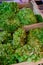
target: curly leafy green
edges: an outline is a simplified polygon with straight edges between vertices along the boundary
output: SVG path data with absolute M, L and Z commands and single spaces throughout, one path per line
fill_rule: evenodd
M 13 35 L 13 44 L 14 48 L 18 48 L 24 45 L 25 43 L 26 34 L 24 29 L 20 28 L 16 31 L 15 32 Z
M 0 27 L 3 29 L 9 31 L 7 32 L 12 32 L 17 28 L 20 26 L 20 22 L 19 22 L 18 18 L 15 18 L 16 14 L 19 10 L 17 3 L 13 2 L 7 3 L 9 2 L 2 2 L 2 4 L 0 4 Z
M 12 39 L 11 34 L 6 31 L 1 31 L 0 34 L 0 43 L 4 43 L 3 44 L 9 40 Z
M 39 51 L 40 53 L 39 49 L 36 48 L 36 50 L 32 48 L 29 44 L 27 44 L 22 47 L 21 48 L 17 48 L 15 52 L 15 56 L 18 60 L 18 62 L 24 62 L 26 61 L 30 62 L 40 60 L 38 59 L 42 57 L 40 55 Z M 39 48 L 39 47 L 38 46 L 38 48 Z
M 14 63 L 18 63 L 16 61 L 16 59 L 14 55 L 14 49 L 13 51 L 12 47 L 10 43 L 9 43 L 2 45 L 1 43 L 0 46 L 0 64 L 3 65 L 9 65 Z
M 34 30 L 30 30 L 28 35 L 27 44 L 32 48 L 35 53 L 35 54 L 39 53 L 40 57 L 41 57 L 41 52 L 43 52 L 43 29 L 32 29 Z M 38 56 L 36 54 L 37 57 L 38 59 Z M 35 60 L 37 61 L 36 57 Z M 39 58 L 39 59 L 40 59 L 40 58 Z
M 13 2 L 7 3 L 9 2 L 2 2 L 2 4 L 0 4 L 0 17 L 1 15 L 0 19 L 1 18 L 5 20 L 6 19 L 13 18 L 18 10 L 19 10 L 17 3 Z
M 27 49 L 29 49 L 28 45 L 24 45 L 23 47 L 19 48 L 17 48 L 15 52 L 15 56 L 18 60 L 18 62 L 22 62 L 27 61 L 27 60 L 29 56 L 29 50 Z
M 17 14 L 17 15 L 19 19 L 21 24 L 23 25 L 27 25 L 36 23 L 37 21 L 34 15 L 34 14 L 30 8 L 24 8 L 20 10 Z
M 20 27 L 21 27 L 21 25 L 18 19 L 19 18 L 14 18 L 16 19 L 11 20 L 13 19 L 7 20 L 9 19 L 6 20 L 3 26 L 3 29 L 6 30 L 11 33 L 12 32 L 13 32 Z
M 38 42 L 39 41 L 43 46 L 43 28 L 41 29 L 34 29 L 30 31 L 30 37 L 34 37 L 32 39 L 38 40 L 36 41 Z

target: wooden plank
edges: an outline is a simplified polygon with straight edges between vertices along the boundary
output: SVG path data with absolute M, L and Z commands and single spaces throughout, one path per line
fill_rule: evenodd
M 32 29 L 39 28 L 43 28 L 43 23 L 37 23 L 35 24 L 27 25 L 23 27 L 26 31 L 28 31 Z
M 41 59 L 41 60 L 37 62 L 33 62 L 29 63 L 30 62 L 24 62 L 16 64 L 11 64 L 14 65 L 40 65 L 38 64 L 42 65 L 43 63 L 43 59 Z
M 22 62 L 24 63 L 12 64 L 13 65 L 37 65 L 33 62 L 29 63 L 30 62 Z

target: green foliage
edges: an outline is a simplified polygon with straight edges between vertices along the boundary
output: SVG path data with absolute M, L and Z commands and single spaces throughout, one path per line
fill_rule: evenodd
M 36 18 L 35 18 L 34 14 L 30 8 L 24 8 L 20 10 L 17 14 L 17 15 L 19 19 L 21 24 L 23 25 L 27 25 L 32 24 L 37 22 Z
M 38 22 L 43 22 L 43 19 L 41 15 L 35 15 Z
M 12 2 L 8 3 L 6 2 L 2 2 L 2 4 L 0 4 L 0 27 L 3 29 L 9 31 L 7 32 L 12 32 L 21 25 L 20 24 L 20 23 L 18 19 L 14 17 L 16 16 L 16 14 L 19 10 L 17 3 Z
M 1 43 L 5 44 L 7 41 L 12 39 L 11 34 L 6 31 L 1 31 L 0 34 L 0 43 Z
M 13 51 L 12 47 L 10 43 L 9 43 L 2 45 L 1 43 L 0 46 L 0 64 L 3 65 L 9 65 L 15 63 L 16 63 L 16 59 L 14 55 L 14 49 Z
M 25 43 L 26 34 L 24 29 L 20 28 L 18 30 L 14 32 L 13 37 L 13 44 L 14 48 L 18 48 L 24 45 Z
M 39 51 L 39 49 L 35 48 L 31 48 L 33 47 L 28 44 L 24 45 L 24 46 L 20 48 L 17 48 L 16 52 L 15 50 L 15 56 L 18 60 L 18 62 L 23 62 L 27 61 L 30 62 L 39 60 L 41 57 Z M 38 46 L 38 48 L 39 48 L 39 47 Z
M 6 20 L 3 26 L 3 29 L 6 30 L 11 33 L 12 32 L 13 32 L 20 27 L 21 27 L 20 23 L 18 19 L 18 18 L 13 19 L 11 18 L 10 20 Z
M 6 39 L 7 35 L 7 32 L 5 30 L 4 32 L 0 32 L 0 42 L 2 42 Z
M 23 47 L 19 48 L 17 48 L 15 52 L 15 56 L 18 60 L 18 62 L 22 62 L 27 61 L 27 60 L 29 56 L 29 49 L 28 45 L 24 45 Z
M 13 2 L 7 3 L 9 2 L 2 2 L 2 4 L 0 4 L 0 14 L 1 18 L 5 20 L 6 19 L 13 18 L 14 17 L 16 13 L 19 9 L 17 5 L 17 3 Z
M 34 60 L 36 60 L 36 61 L 41 58 L 40 57 L 41 57 L 41 52 L 43 52 L 43 29 L 34 29 L 29 31 L 29 34 L 28 35 L 27 43 L 31 47 L 31 49 L 34 49 L 32 51 L 36 54 L 36 56 Z M 37 56 L 37 54 L 39 54 L 39 56 Z M 33 54 L 34 57 L 34 54 Z M 40 57 L 39 56 L 40 56 Z M 37 58 L 36 58 L 37 57 Z
M 39 41 L 43 46 L 43 28 L 41 29 L 34 29 L 30 31 L 30 37 L 33 37 L 31 38 L 37 40 L 37 43 Z

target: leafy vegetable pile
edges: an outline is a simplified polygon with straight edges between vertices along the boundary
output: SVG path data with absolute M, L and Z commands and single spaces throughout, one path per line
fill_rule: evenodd
M 33 61 L 37 61 L 42 58 L 43 58 L 43 54 L 40 52 L 43 52 L 43 29 L 32 29 L 34 30 L 29 30 L 31 31 L 27 32 L 27 39 L 25 45 L 23 47 L 16 49 L 15 54 L 15 55 L 19 62 L 28 61 L 29 62 Z
M 34 60 L 38 61 L 36 60 L 41 59 L 39 58 L 43 56 L 41 53 L 42 51 L 43 53 L 43 29 L 32 29 L 34 30 L 30 30 L 28 34 L 27 44 L 31 46 L 30 47 L 32 50 L 33 54 L 31 55 L 34 55 L 33 60 Z M 37 57 L 37 55 L 38 55 L 38 56 Z
M 34 29 L 27 32 L 23 29 L 23 26 L 26 25 L 37 23 L 37 19 L 36 19 L 34 14 L 30 8 L 26 8 L 20 9 L 19 8 L 17 4 L 18 3 L 12 2 L 8 3 L 6 2 L 2 2 L 2 4 L 0 4 L 0 29 L 2 29 L 0 32 L 0 65 L 8 65 L 17 63 L 27 61 L 29 62 L 34 61 L 38 61 L 41 57 L 42 59 L 43 55 L 41 52 L 43 52 L 43 29 Z

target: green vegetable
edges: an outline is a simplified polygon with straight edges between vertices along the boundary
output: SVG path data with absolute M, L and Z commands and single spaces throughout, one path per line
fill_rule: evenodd
M 7 42 L 7 41 L 12 39 L 11 34 L 6 31 L 1 31 L 0 34 L 0 43 L 6 44 L 4 43 Z
M 30 62 L 39 60 L 40 58 L 41 57 L 39 52 L 40 52 L 38 48 L 40 47 L 36 48 L 38 47 L 34 48 L 31 48 L 33 47 L 28 44 L 25 45 L 23 47 L 19 48 L 17 48 L 15 52 L 15 56 L 18 60 L 18 62 L 25 62 L 26 61 Z M 30 60 L 31 61 L 29 61 L 29 60 Z
M 39 58 L 38 58 L 38 56 L 36 55 L 37 56 L 37 59 L 36 58 L 34 60 L 36 60 L 37 61 L 37 59 L 40 59 L 41 56 L 41 52 L 43 52 L 43 29 L 34 29 L 29 31 L 28 38 L 27 38 L 27 43 L 31 47 L 31 49 L 33 49 L 34 52 L 35 52 L 35 54 L 39 54 L 39 56 L 40 56 Z
M 21 25 L 18 19 L 18 18 L 13 19 L 11 18 L 10 20 L 6 20 L 3 26 L 3 29 L 8 31 L 8 32 L 12 33 L 17 29 L 20 27 L 21 27 Z
M 24 29 L 20 28 L 18 30 L 14 32 L 13 37 L 13 44 L 14 48 L 18 48 L 24 45 L 25 43 L 26 34 Z
M 8 32 L 12 32 L 17 28 L 20 26 L 20 22 L 19 22 L 18 18 L 15 18 L 16 14 L 19 10 L 17 3 L 13 2 L 7 3 L 9 2 L 2 2 L 2 4 L 0 4 L 0 28 L 1 28 L 8 31 Z
M 0 46 L 0 64 L 3 65 L 9 65 L 15 63 L 16 63 L 16 59 L 14 55 L 14 49 L 13 51 L 12 47 L 10 43 L 9 43 L 2 45 L 1 43 Z
M 7 3 L 9 2 L 2 2 L 2 4 L 0 4 L 0 15 L 1 17 L 0 18 L 5 19 L 3 20 L 7 19 L 14 18 L 15 14 L 17 13 L 19 9 L 17 3 L 13 2 Z
M 29 49 L 28 45 L 24 45 L 23 47 L 19 48 L 17 48 L 15 52 L 15 56 L 18 60 L 18 62 L 22 62 L 27 61 L 27 60 L 29 57 Z
M 43 22 L 43 19 L 41 15 L 35 15 L 38 22 Z
M 20 10 L 17 14 L 17 15 L 19 19 L 21 24 L 23 25 L 27 25 L 36 23 L 37 21 L 33 12 L 30 8 L 24 8 Z
M 32 39 L 38 40 L 36 41 L 38 42 L 39 41 L 43 46 L 43 28 L 41 29 L 37 28 L 39 29 L 36 29 L 30 30 L 30 37 L 34 37 Z

